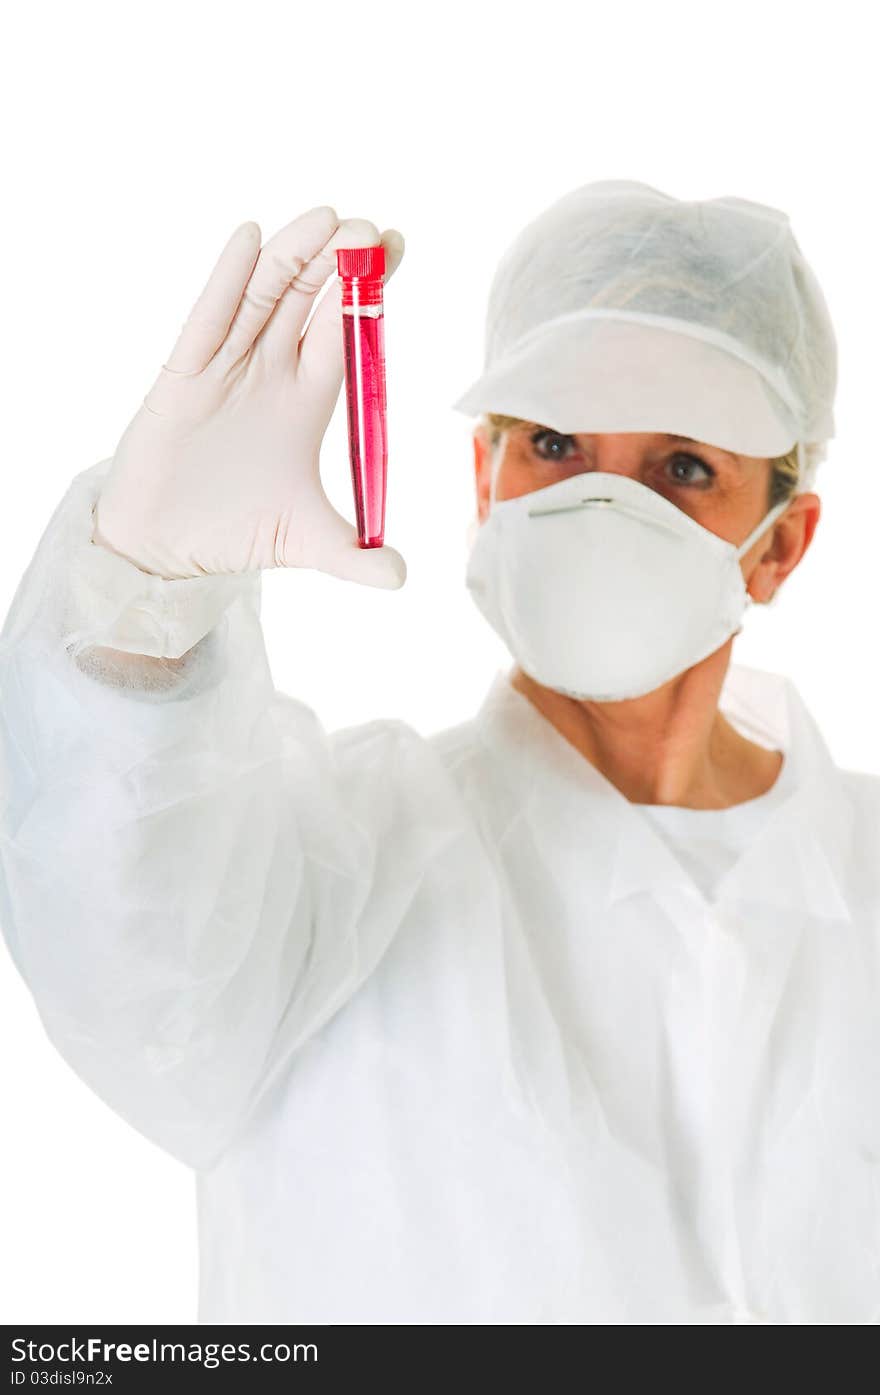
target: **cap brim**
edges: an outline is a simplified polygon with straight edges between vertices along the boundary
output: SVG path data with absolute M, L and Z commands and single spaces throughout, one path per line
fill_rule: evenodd
M 688 332 L 639 322 L 609 318 L 586 318 L 552 326 L 484 373 L 452 406 L 469 415 L 493 412 L 536 422 L 563 433 L 659 432 L 684 436 L 739 454 L 770 458 L 786 454 L 798 440 L 798 424 L 786 405 L 754 365 Z

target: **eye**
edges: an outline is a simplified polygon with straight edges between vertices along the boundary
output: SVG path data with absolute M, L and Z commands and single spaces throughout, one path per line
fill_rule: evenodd
M 549 429 L 540 429 L 531 435 L 530 439 L 535 448 L 536 452 L 542 459 L 557 460 L 564 459 L 569 446 L 576 446 L 576 442 L 573 436 L 561 434 Z
M 701 487 L 707 487 L 715 475 L 715 471 L 700 458 L 692 454 L 679 452 L 669 459 L 668 468 L 670 474 L 676 483 Z

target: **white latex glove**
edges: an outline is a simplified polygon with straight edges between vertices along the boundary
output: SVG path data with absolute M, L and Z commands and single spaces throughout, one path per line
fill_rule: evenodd
M 303 335 L 303 327 L 322 285 L 336 273 L 336 248 L 384 244 L 386 251 L 386 282 L 402 260 L 404 243 L 396 229 L 382 233 L 366 219 L 339 219 L 332 206 L 317 206 L 299 216 L 260 247 L 261 230 L 255 222 L 244 223 L 231 235 L 170 356 L 119 443 L 95 508 L 92 541 L 124 557 L 145 572 L 171 579 L 242 573 L 277 567 L 312 567 L 345 579 L 381 587 L 398 588 L 407 575 L 403 558 L 392 548 L 361 549 L 355 527 L 330 504 L 319 477 L 319 449 L 341 388 L 344 372 L 339 279 L 329 286 Z

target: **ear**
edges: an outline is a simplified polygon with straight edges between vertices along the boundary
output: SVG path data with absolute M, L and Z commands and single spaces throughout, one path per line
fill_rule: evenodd
M 477 502 L 477 514 L 480 524 L 487 518 L 490 509 L 492 452 L 487 429 L 484 423 L 480 421 L 475 428 L 473 438 L 476 498 Z
M 821 504 L 818 495 L 811 493 L 796 495 L 774 526 L 769 538 L 759 539 L 755 546 L 757 561 L 748 577 L 747 590 L 753 600 L 760 603 L 769 602 L 787 577 L 796 567 L 806 552 L 813 538 L 821 513 Z

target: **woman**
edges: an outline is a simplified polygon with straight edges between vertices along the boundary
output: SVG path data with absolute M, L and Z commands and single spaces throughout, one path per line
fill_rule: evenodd
M 51 1038 L 71 1065 L 121 1116 L 198 1173 L 201 1322 L 584 1324 L 876 1323 L 880 1306 L 877 780 L 838 770 L 790 681 L 729 665 L 745 602 L 767 603 L 806 553 L 819 516 L 811 475 L 833 430 L 834 342 L 824 303 L 782 213 L 737 199 L 684 203 L 641 184 L 605 180 L 569 194 L 523 231 L 502 260 L 490 295 L 486 371 L 458 406 L 481 414 L 474 436 L 478 514 L 467 584 L 517 662 L 493 682 L 475 718 L 427 738 L 395 719 L 328 734 L 308 706 L 274 689 L 259 623 L 259 575 L 265 566 L 312 566 L 367 585 L 400 586 L 404 562 L 389 548 L 363 552 L 320 488 L 318 449 L 342 382 L 339 291 L 333 284 L 305 323 L 339 246 L 379 241 L 376 227 L 315 207 L 261 246 L 256 224 L 237 229 L 114 458 L 74 477 L 13 600 L 0 649 L 6 782 L 2 845 L 3 929 Z M 383 234 L 390 275 L 403 255 L 399 234 Z

